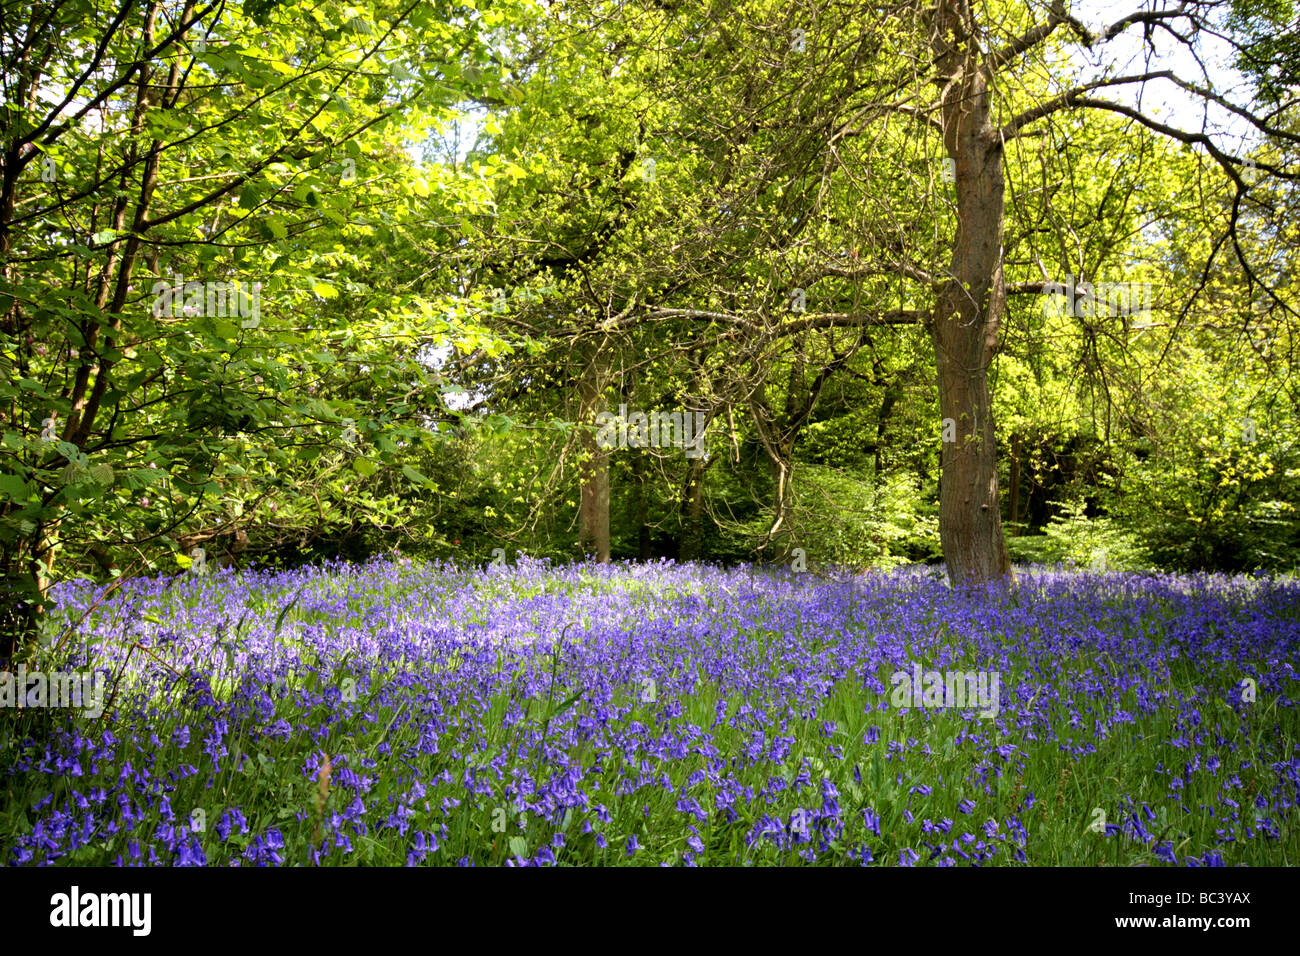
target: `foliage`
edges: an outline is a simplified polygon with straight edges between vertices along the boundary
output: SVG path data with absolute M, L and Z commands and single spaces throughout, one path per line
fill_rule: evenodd
M 1015 561 L 1038 564 L 1054 564 L 1063 563 L 1098 571 L 1132 571 L 1150 567 L 1150 560 L 1137 535 L 1121 526 L 1115 519 L 1108 517 L 1089 517 L 1085 515 L 1086 503 L 1082 501 L 1065 502 L 1046 527 L 1042 535 L 1008 538 L 1008 546 Z

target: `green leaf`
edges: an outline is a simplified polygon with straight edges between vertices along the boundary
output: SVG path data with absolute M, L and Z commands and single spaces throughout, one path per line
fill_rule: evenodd
M 565 712 L 571 707 L 582 697 L 585 692 L 584 690 L 579 690 L 568 698 L 554 709 L 548 716 L 547 721 Z
M 291 609 L 295 606 L 305 590 L 305 588 L 296 593 L 293 599 L 278 613 L 273 630 L 273 635 L 278 635 L 284 619 Z
M 16 501 L 25 501 L 32 491 L 30 485 L 17 475 L 0 475 L 0 494 L 9 500 Z
M 417 470 L 407 465 L 402 465 L 401 470 L 404 476 L 413 483 L 421 486 L 428 487 L 431 483 L 429 479 Z

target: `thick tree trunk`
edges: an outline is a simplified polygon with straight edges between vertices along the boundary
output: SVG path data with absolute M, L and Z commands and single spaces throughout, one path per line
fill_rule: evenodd
M 1000 514 L 994 432 L 986 368 L 972 367 L 961 359 L 961 332 L 952 330 L 957 323 L 950 319 L 939 321 L 949 332 L 937 330 L 933 335 L 939 368 L 941 416 L 956 421 L 956 441 L 942 443 L 940 490 L 940 537 L 945 560 L 952 585 L 984 583 L 1009 574 L 1010 566 Z
M 603 409 L 604 375 L 599 355 L 593 355 L 582 375 L 579 385 L 579 421 L 590 427 L 582 430 L 579 445 L 582 458 L 579 470 L 580 492 L 579 515 L 579 542 L 584 552 L 603 564 L 610 561 L 610 526 L 609 451 L 600 447 L 594 430 L 596 415 Z
M 950 580 L 954 586 L 981 584 L 1010 575 L 1010 567 L 1000 514 L 995 436 L 987 372 L 996 348 L 1005 299 L 1002 265 L 1004 190 L 1001 141 L 990 116 L 989 72 L 981 62 L 968 7 L 964 0 L 941 0 L 936 12 L 932 41 L 943 89 L 942 116 L 946 152 L 955 162 L 957 226 L 948 282 L 941 292 L 929 327 L 936 358 L 941 416 L 955 422 L 955 440 L 941 442 L 940 537 Z

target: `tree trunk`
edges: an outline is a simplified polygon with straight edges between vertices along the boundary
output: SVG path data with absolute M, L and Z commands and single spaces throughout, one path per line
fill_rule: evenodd
M 684 561 L 698 560 L 702 557 L 703 545 L 703 505 L 702 492 L 705 464 L 702 458 L 688 459 L 687 479 L 683 491 L 683 508 L 684 514 L 683 529 L 679 547 L 679 560 Z
M 942 442 L 940 490 L 940 536 L 949 578 L 954 587 L 980 584 L 1006 577 L 1011 572 L 1000 514 L 994 425 L 987 373 L 996 348 L 1005 301 L 1001 251 L 1004 210 L 1002 145 L 990 115 L 989 72 L 979 61 L 979 46 L 964 0 L 942 0 L 936 9 L 932 40 L 940 81 L 945 83 L 941 100 L 946 154 L 955 160 L 957 227 L 948 282 L 939 296 L 929 329 L 935 351 L 941 416 L 955 422 L 955 440 Z
M 793 519 L 793 491 L 792 486 L 793 450 L 789 443 L 781 442 L 769 455 L 774 487 L 772 507 L 775 518 L 767 534 L 767 541 L 789 536 Z
M 584 553 L 594 556 L 598 562 L 607 563 L 610 559 L 610 526 L 609 451 L 599 446 L 594 429 L 596 416 L 603 408 L 604 377 L 599 355 L 595 354 L 591 359 L 583 373 L 579 386 L 580 405 L 579 420 L 586 428 L 582 429 L 579 444 L 581 459 L 580 469 L 579 540 Z
M 897 400 L 901 397 L 902 389 L 898 382 L 893 382 L 886 386 L 877 418 L 877 425 L 874 452 L 875 481 L 879 486 L 884 469 L 883 452 L 888 421 Z
M 638 559 L 644 563 L 653 558 L 651 535 L 649 524 L 649 494 L 645 474 L 645 455 L 635 455 L 632 460 L 631 465 L 633 484 L 633 523 L 637 530 L 638 542 Z
M 84 449 L 96 426 L 101 405 L 110 391 L 112 373 L 122 314 L 130 294 L 131 277 L 142 246 L 158 178 L 163 141 L 154 138 L 145 157 L 129 235 L 119 255 L 114 247 L 94 278 L 95 306 L 110 316 L 105 326 L 87 318 L 78 328 L 83 342 L 71 389 L 63 394 L 72 406 L 66 422 L 59 426 L 59 438 Z M 33 530 L 5 548 L 0 569 L 5 578 L 0 584 L 0 653 L 10 659 L 20 646 L 35 636 L 40 618 L 48 609 L 64 505 L 59 501 L 37 520 Z M 29 160 L 20 160 L 16 147 L 3 164 L 4 174 L 0 181 L 0 261 L 5 262 L 3 276 L 9 278 L 12 218 L 17 204 L 17 176 Z M 151 95 L 175 92 L 179 75 L 179 61 L 173 60 L 165 88 L 156 82 L 154 66 L 142 65 L 135 86 L 135 102 L 129 130 L 132 136 L 142 135 Z M 111 220 L 114 230 L 124 232 L 129 203 L 130 173 L 124 170 L 117 184 L 119 191 Z M 156 6 L 146 18 L 140 42 L 146 50 L 154 45 Z M 3 320 L 6 334 L 17 331 L 18 304 L 16 298 Z M 57 465 L 58 453 L 48 451 L 42 464 L 47 470 Z M 185 21 L 193 10 L 193 2 L 186 4 L 180 18 Z M 134 146 L 126 153 L 133 163 L 140 157 Z M 47 495 L 43 504 L 50 506 L 55 496 Z

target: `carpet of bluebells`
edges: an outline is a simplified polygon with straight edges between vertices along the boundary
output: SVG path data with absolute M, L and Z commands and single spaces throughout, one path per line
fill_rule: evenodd
M 1239 865 L 1300 864 L 1299 583 L 1284 578 L 1115 574 L 1023 569 L 1010 590 L 957 594 L 930 568 L 841 576 L 763 569 L 664 564 L 554 567 L 526 560 L 483 570 L 396 560 L 279 572 L 194 574 L 128 581 L 112 593 L 84 581 L 61 587 L 54 639 L 35 649 L 27 669 L 94 668 L 108 674 L 111 696 L 101 718 L 68 708 L 0 711 L 0 860 L 9 865 Z M 919 662 L 924 669 L 981 670 L 1000 674 L 1000 712 L 894 706 L 889 675 Z

